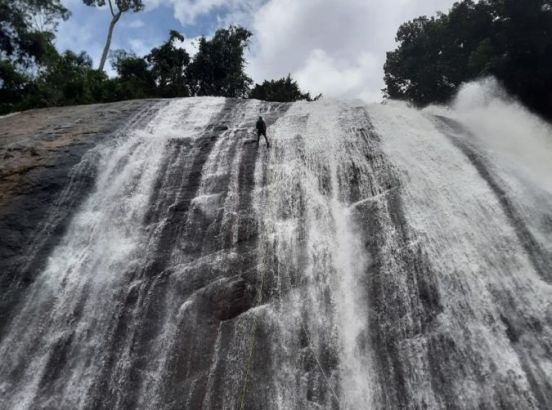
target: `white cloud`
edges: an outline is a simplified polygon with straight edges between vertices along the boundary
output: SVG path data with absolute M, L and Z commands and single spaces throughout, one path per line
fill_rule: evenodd
M 310 54 L 300 69 L 296 70 L 294 76 L 300 85 L 306 90 L 310 90 L 315 94 L 322 93 L 325 95 L 352 98 L 360 98 L 371 101 L 379 99 L 379 91 L 372 88 L 378 86 L 371 77 L 371 73 L 377 72 L 379 69 L 377 57 L 363 51 L 353 63 L 333 58 L 323 50 L 319 49 L 315 49 Z
M 243 24 L 247 24 L 251 19 L 255 12 L 267 0 L 144 0 L 146 6 L 146 10 L 153 10 L 157 7 L 171 5 L 174 10 L 174 17 L 178 20 L 185 26 L 195 23 L 197 18 L 211 13 L 215 13 L 222 24 L 238 23 Z
M 314 93 L 322 92 L 333 97 L 356 97 L 372 101 L 381 98 L 380 90 L 383 86 L 383 65 L 385 61 L 385 52 L 393 49 L 395 33 L 401 23 L 423 14 L 433 14 L 438 10 L 447 10 L 455 0 L 339 0 L 270 0 L 256 12 L 253 27 L 255 42 L 250 58 L 250 71 L 255 80 L 278 77 L 291 73 L 303 88 Z
M 229 3 L 233 3 L 233 1 L 228 2 L 228 0 L 208 0 L 186 1 L 173 1 L 175 10 L 175 17 L 184 24 L 189 24 L 194 22 L 197 16 L 204 15 L 216 9 L 226 5 Z

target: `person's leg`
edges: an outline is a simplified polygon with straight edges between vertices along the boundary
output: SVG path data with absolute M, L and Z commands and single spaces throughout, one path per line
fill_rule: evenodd
M 266 134 L 266 133 L 267 132 L 263 133 L 267 146 L 270 146 L 270 144 Z
M 257 131 L 257 142 L 256 140 L 257 145 L 259 144 L 260 140 L 261 132 L 259 131 Z

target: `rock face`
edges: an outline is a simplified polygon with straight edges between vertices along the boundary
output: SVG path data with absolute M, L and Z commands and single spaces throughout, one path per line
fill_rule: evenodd
M 80 203 L 92 188 L 96 174 L 95 159 L 91 149 L 115 136 L 118 130 L 134 126 L 143 126 L 152 113 L 154 104 L 150 101 L 134 101 L 122 103 L 36 110 L 0 118 L 0 263 L 2 298 L 0 302 L 0 329 L 2 329 L 11 309 L 17 302 L 20 291 L 33 281 L 42 268 L 46 258 L 64 234 L 67 225 Z
M 26 112 L 0 120 L 0 409 L 420 409 L 549 409 L 552 402 L 552 193 L 491 151 L 462 124 L 450 118 L 432 116 L 399 105 L 363 106 L 333 102 L 282 104 L 215 98 L 193 98 L 170 101 L 139 101 Z M 256 144 L 255 121 L 260 114 L 267 122 L 271 148 Z

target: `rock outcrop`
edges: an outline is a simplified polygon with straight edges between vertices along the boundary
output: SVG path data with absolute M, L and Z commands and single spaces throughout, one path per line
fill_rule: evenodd
M 48 255 L 64 233 L 67 224 L 82 201 L 93 187 L 96 171 L 93 159 L 83 161 L 84 155 L 98 145 L 115 136 L 117 132 L 126 126 L 142 126 L 151 116 L 155 105 L 154 101 L 131 101 L 120 103 L 33 110 L 0 118 L 0 264 L 2 297 L 0 301 L 0 329 L 2 329 L 11 309 L 26 286 L 31 283 L 44 264 Z

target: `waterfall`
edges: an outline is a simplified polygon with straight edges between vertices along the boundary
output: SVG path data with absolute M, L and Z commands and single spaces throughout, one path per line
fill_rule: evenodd
M 61 238 L 14 306 L 0 339 L 0 409 L 230 409 L 549 408 L 552 404 L 552 190 L 542 171 L 547 165 L 532 164 L 527 155 L 519 162 L 486 136 L 493 128 L 475 124 L 466 111 L 416 110 L 398 102 L 368 105 L 328 100 L 284 104 L 217 98 L 189 98 L 153 103 L 150 119 L 135 121 L 89 151 L 76 169 L 93 174 L 94 184 L 80 204 Z M 548 129 L 528 112 L 521 117 L 534 137 L 532 148 L 542 158 L 552 159 Z M 256 143 L 255 122 L 260 114 L 266 119 L 271 147 Z M 51 234 L 51 229 L 38 229 L 33 244 Z

